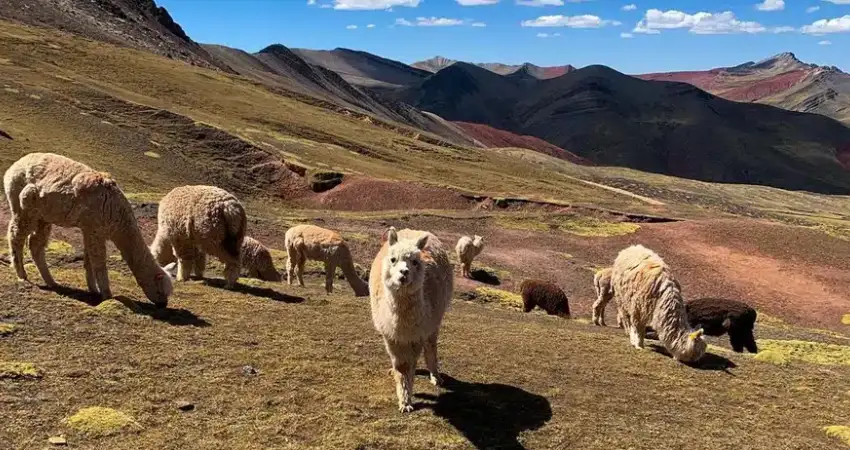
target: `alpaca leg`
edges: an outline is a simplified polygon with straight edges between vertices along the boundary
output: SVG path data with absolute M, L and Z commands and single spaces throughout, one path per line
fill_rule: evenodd
M 196 250 L 195 257 L 193 264 L 194 274 L 198 279 L 203 280 L 206 266 L 206 254 L 199 250 Z
M 7 237 L 10 249 L 10 253 L 12 260 L 12 265 L 15 269 L 18 281 L 27 281 L 27 275 L 24 268 L 23 257 L 24 245 L 26 242 L 29 232 L 24 225 L 23 221 L 20 220 L 20 216 L 13 216 L 9 223 Z
M 35 232 L 30 236 L 29 241 L 30 252 L 34 262 L 43 280 L 48 287 L 55 287 L 56 283 L 50 272 L 46 261 L 45 250 L 48 243 L 51 231 L 51 224 L 40 221 L 36 227 Z
M 235 288 L 237 282 L 239 277 L 241 268 L 238 260 L 236 261 L 230 261 L 225 264 L 224 272 L 225 280 L 225 289 L 231 289 Z
M 442 386 L 443 381 L 439 371 L 439 364 L 437 350 L 438 332 L 436 332 L 428 337 L 424 343 L 424 355 L 426 366 L 430 373 L 430 382 L 436 386 Z
M 89 246 L 86 250 L 89 252 L 91 268 L 102 299 L 108 299 L 112 297 L 108 275 L 108 271 L 106 263 L 106 241 L 103 237 L 92 235 L 88 240 Z
M 336 262 L 330 260 L 325 263 L 325 274 L 326 272 L 325 288 L 327 293 L 330 294 L 333 292 L 333 284 L 336 273 Z
M 192 271 L 194 267 L 194 262 L 196 250 L 194 247 L 185 243 L 174 240 L 172 243 L 173 247 L 173 251 L 177 258 L 177 271 L 176 280 L 181 282 L 189 280 Z
M 299 286 L 303 287 L 305 286 L 303 278 L 304 270 L 305 272 L 306 256 L 300 255 L 298 260 L 297 267 L 297 271 L 296 273 Z
M 89 245 L 88 244 L 84 234 L 84 267 L 86 278 L 87 288 L 90 293 L 97 294 L 98 292 L 97 283 L 94 274 L 91 262 L 91 258 L 90 253 L 88 249 Z
M 416 360 L 421 349 L 421 344 L 399 343 L 392 342 L 385 340 L 385 345 L 390 356 L 392 367 L 392 373 L 395 383 L 398 402 L 400 412 L 404 413 L 413 411 L 412 397 Z
M 638 324 L 632 323 L 629 329 L 630 337 L 631 344 L 638 349 L 643 349 L 644 345 L 645 327 L 641 326 Z
M 604 316 L 605 307 L 608 306 L 604 303 L 604 297 L 600 295 L 594 303 L 592 307 L 592 322 L 596 325 L 605 327 Z

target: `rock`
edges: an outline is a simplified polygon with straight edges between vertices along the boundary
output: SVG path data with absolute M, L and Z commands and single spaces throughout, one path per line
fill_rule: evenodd
M 185 401 L 178 401 L 176 404 L 178 410 L 186 412 L 191 411 L 195 409 L 195 405 L 192 403 Z
M 244 365 L 242 369 L 244 375 L 251 376 L 256 375 L 260 372 L 257 369 L 250 365 Z
M 63 446 L 67 445 L 67 441 L 65 437 L 63 436 L 53 436 L 55 437 L 50 437 L 48 440 L 49 444 L 57 446 Z

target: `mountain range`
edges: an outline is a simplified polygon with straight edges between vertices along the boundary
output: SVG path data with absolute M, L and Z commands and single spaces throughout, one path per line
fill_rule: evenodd
M 758 184 L 828 193 L 850 193 L 850 129 L 833 118 L 850 124 L 850 77 L 839 69 L 803 63 L 790 53 L 736 66 L 702 71 L 628 75 L 600 65 L 577 69 L 572 66 L 541 67 L 531 64 L 472 64 L 439 57 L 409 65 L 360 51 L 341 48 L 330 50 L 293 49 L 274 43 L 253 54 L 224 46 L 195 43 L 167 11 L 150 0 L 6 0 L 0 4 L 0 18 L 32 25 L 56 28 L 86 37 L 135 48 L 246 79 L 273 93 L 279 93 L 410 136 L 452 146 L 523 147 L 582 164 L 617 165 L 700 180 Z

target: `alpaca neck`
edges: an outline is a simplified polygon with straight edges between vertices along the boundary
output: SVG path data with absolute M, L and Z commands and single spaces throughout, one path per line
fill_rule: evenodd
M 419 307 L 422 302 L 422 285 L 414 286 L 403 287 L 395 292 L 384 286 L 385 296 L 393 310 L 398 311 L 402 311 L 409 310 L 415 307 Z
M 676 286 L 672 285 L 666 289 L 662 289 L 663 293 L 656 306 L 656 315 L 653 326 L 657 331 L 659 339 L 674 356 L 681 356 L 693 350 L 693 344 L 689 337 L 690 329 L 685 308 L 681 296 L 680 289 Z
M 141 282 L 150 278 L 160 272 L 160 267 L 156 262 L 145 242 L 137 225 L 131 215 L 132 222 L 116 228 L 111 237 L 112 242 L 118 249 L 137 281 Z

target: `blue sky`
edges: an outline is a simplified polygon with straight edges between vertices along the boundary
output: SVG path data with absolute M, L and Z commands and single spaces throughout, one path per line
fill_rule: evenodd
M 570 64 L 580 67 L 592 64 L 604 64 L 627 73 L 703 69 L 762 59 L 777 53 L 791 51 L 804 61 L 850 69 L 850 0 L 758 0 L 742 1 L 720 0 L 528 0 L 158 0 L 194 40 L 205 43 L 216 43 L 255 52 L 272 43 L 311 49 L 351 48 L 410 63 L 437 55 L 474 62 L 533 63 L 544 66 Z

